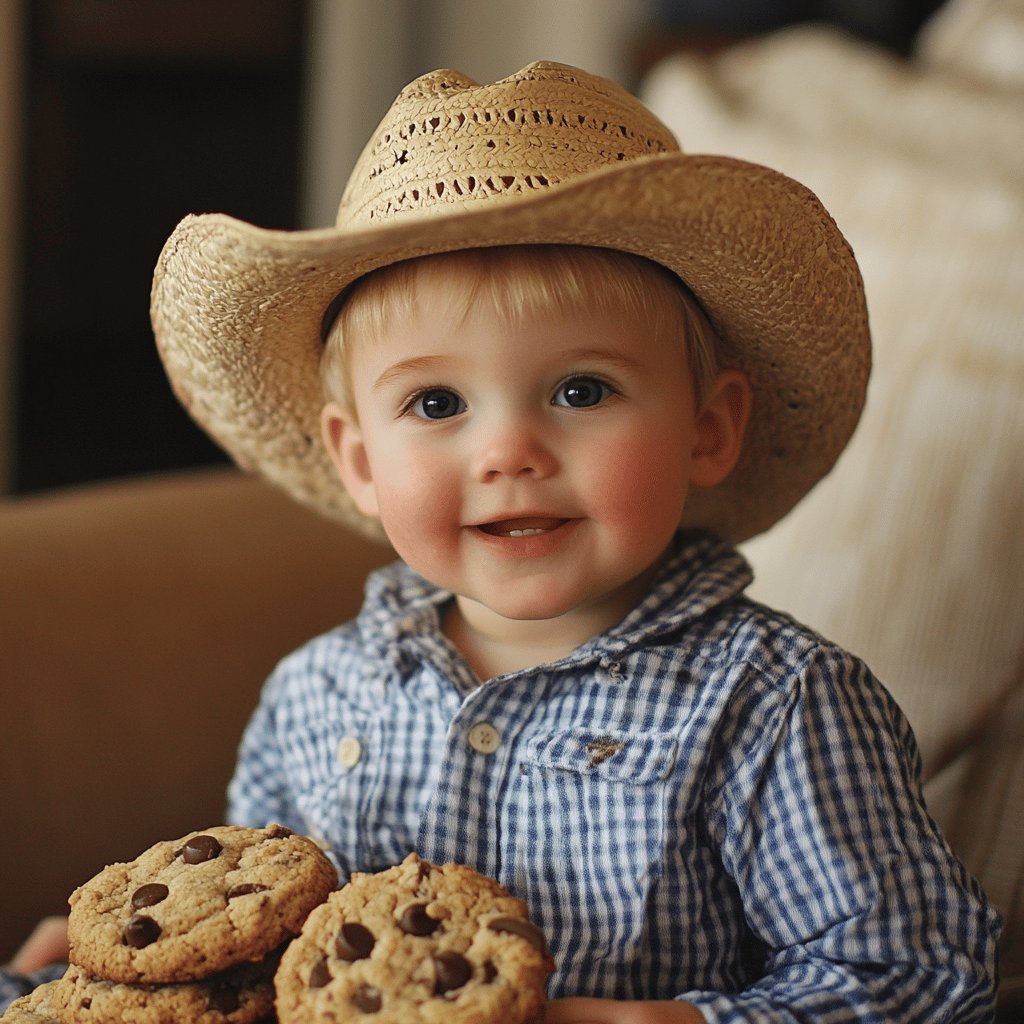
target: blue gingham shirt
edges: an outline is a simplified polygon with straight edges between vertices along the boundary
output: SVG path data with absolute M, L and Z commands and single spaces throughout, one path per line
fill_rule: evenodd
M 975 881 L 952 856 L 920 803 L 917 751 L 907 723 L 889 696 L 859 661 L 784 617 L 744 598 L 750 570 L 736 551 L 708 537 L 681 544 L 644 601 L 618 625 L 560 661 L 479 683 L 439 630 L 440 611 L 450 598 L 399 564 L 373 575 L 359 619 L 309 643 L 278 666 L 247 731 L 230 793 L 230 820 L 260 827 L 273 819 L 326 841 L 343 872 L 382 870 L 414 850 L 434 861 L 464 861 L 497 878 L 523 899 L 546 931 L 559 967 L 550 995 L 588 994 L 622 998 L 687 998 L 712 1022 L 970 1022 L 991 1018 L 998 922 Z M 27 978 L 0 971 L 0 1006 L 64 969 L 56 966 Z
M 712 1022 L 981 1021 L 992 1015 L 998 921 L 979 887 L 950 852 L 921 804 L 917 748 L 903 714 L 861 662 L 787 618 L 744 597 L 750 570 L 736 550 L 708 536 L 680 541 L 646 598 L 621 623 L 560 660 L 479 683 L 440 630 L 441 611 L 451 598 L 399 563 L 372 575 L 359 618 L 307 644 L 277 666 L 246 732 L 230 794 L 230 820 L 258 827 L 275 820 L 324 841 L 343 872 L 383 870 L 414 850 L 431 861 L 463 861 L 498 879 L 525 902 L 548 936 L 558 967 L 549 987 L 552 997 L 580 994 L 627 999 L 686 998 Z

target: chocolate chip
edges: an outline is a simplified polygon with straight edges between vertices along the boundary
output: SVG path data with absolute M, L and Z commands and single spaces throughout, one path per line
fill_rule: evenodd
M 351 962 L 367 958 L 370 954 L 375 944 L 375 938 L 372 932 L 364 926 L 354 921 L 343 924 L 336 939 L 335 945 L 336 953 L 340 959 Z
M 311 972 L 308 985 L 310 989 L 314 989 L 324 987 L 331 979 L 331 975 L 327 965 L 326 958 L 322 958 L 313 968 Z
M 80 1008 L 84 1010 L 90 1010 L 92 1005 L 92 1001 L 90 997 L 86 997 L 81 1000 L 80 1004 Z
M 441 995 L 449 991 L 462 987 L 472 977 L 472 967 L 468 960 L 459 953 L 451 951 L 441 953 L 434 958 L 435 972 L 435 984 L 434 991 L 435 995 Z
M 499 973 L 492 961 L 486 961 L 483 966 L 483 981 L 486 983 L 491 983 L 495 980 Z
M 238 1010 L 240 1003 L 237 990 L 230 985 L 222 983 L 211 988 L 208 998 L 208 1010 L 227 1015 Z
M 129 919 L 123 931 L 123 939 L 126 944 L 138 949 L 144 948 L 157 940 L 161 933 L 161 927 L 150 917 L 136 914 Z
M 519 918 L 509 917 L 500 917 L 488 922 L 489 929 L 497 933 L 506 933 L 518 936 L 524 939 L 540 952 L 546 954 L 547 950 L 546 940 L 542 931 L 530 922 Z
M 398 925 L 405 933 L 416 936 L 428 936 L 434 933 L 440 925 L 440 920 L 430 917 L 426 911 L 426 903 L 411 903 L 403 910 L 398 921 Z
M 375 1013 L 381 1010 L 382 1004 L 381 991 L 373 985 L 363 984 L 353 994 L 351 1000 L 354 1006 L 363 1013 Z
M 159 883 L 150 883 L 142 886 L 133 893 L 131 900 L 131 904 L 134 909 L 140 909 L 151 906 L 161 902 L 167 898 L 169 891 L 166 885 Z
M 189 840 L 182 849 L 181 854 L 183 861 L 188 864 L 198 864 L 216 858 L 222 850 L 222 845 L 213 836 L 205 835 L 198 835 Z
M 255 883 L 241 883 L 232 887 L 226 892 L 226 897 L 229 901 L 238 897 L 267 891 L 269 887 L 267 886 Z
M 293 831 L 279 824 L 273 824 L 266 827 L 266 839 L 278 839 L 290 837 L 294 834 Z

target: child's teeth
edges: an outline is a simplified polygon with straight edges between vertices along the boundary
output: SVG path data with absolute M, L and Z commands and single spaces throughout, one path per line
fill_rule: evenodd
M 522 538 L 547 534 L 563 525 L 568 520 L 545 516 L 524 516 L 494 521 L 480 525 L 479 529 L 493 536 L 512 538 Z

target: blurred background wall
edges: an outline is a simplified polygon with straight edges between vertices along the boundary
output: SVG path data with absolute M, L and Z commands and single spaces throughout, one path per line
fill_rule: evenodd
M 578 64 L 633 88 L 655 60 L 678 47 L 706 51 L 798 20 L 829 20 L 899 52 L 936 4 L 935 0 L 521 0 L 514 4 L 455 0 L 0 0 L 0 491 L 19 493 L 104 478 L 219 461 L 224 457 L 187 418 L 170 393 L 153 347 L 148 318 L 149 278 L 161 246 L 177 221 L 188 212 L 222 211 L 267 227 L 298 228 L 330 224 L 346 177 L 366 138 L 400 88 L 419 73 L 447 65 L 483 81 L 504 77 L 535 58 L 549 58 Z
M 14 424 L 13 358 L 16 341 L 17 234 L 16 219 L 19 190 L 17 176 L 21 166 L 20 151 L 20 123 L 21 51 L 20 10 L 14 0 L 0 0 L 0 493 L 10 489 L 13 468 Z

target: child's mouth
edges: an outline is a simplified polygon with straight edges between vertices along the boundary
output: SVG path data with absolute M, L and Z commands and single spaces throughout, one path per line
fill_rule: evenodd
M 526 517 L 502 520 L 479 525 L 479 529 L 490 535 L 498 537 L 525 537 L 536 536 L 551 532 L 568 522 L 568 519 L 549 517 Z

